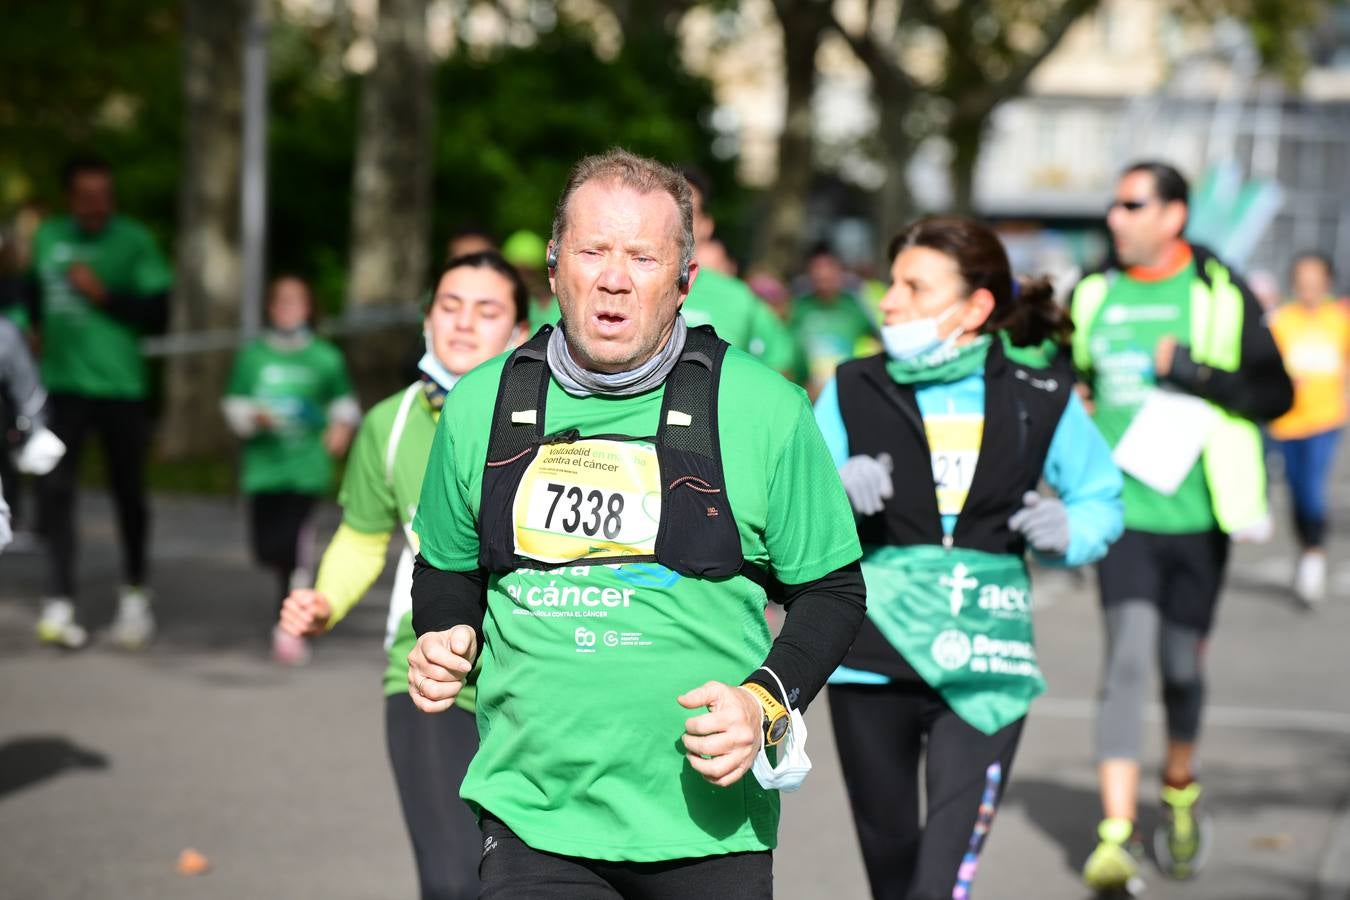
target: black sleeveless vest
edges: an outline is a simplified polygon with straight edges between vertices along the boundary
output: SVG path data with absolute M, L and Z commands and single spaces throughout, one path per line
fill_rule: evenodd
M 684 351 L 666 381 L 658 431 L 653 440 L 661 476 L 662 506 L 653 555 L 585 559 L 588 564 L 657 562 L 683 575 L 711 579 L 743 575 L 768 588 L 769 577 L 758 567 L 744 560 L 736 522 L 728 499 L 719 442 L 717 397 L 722 363 L 728 346 L 708 325 L 688 329 Z M 542 444 L 574 441 L 588 437 L 574 429 L 552 435 L 543 434 L 550 377 L 545 354 L 552 328 L 546 325 L 507 359 L 500 380 L 482 485 L 479 515 L 480 565 L 489 572 L 504 573 L 519 568 L 553 568 L 567 563 L 543 563 L 515 554 L 513 513 L 514 499 L 523 476 Z M 671 424 L 671 411 L 687 415 L 687 425 Z M 527 409 L 535 411 L 533 416 L 512 416 Z

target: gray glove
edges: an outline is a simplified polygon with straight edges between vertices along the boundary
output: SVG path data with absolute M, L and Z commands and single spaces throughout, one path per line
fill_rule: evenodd
M 1008 524 L 1012 530 L 1022 533 L 1034 549 L 1045 554 L 1061 556 L 1067 551 L 1070 541 L 1069 520 L 1066 507 L 1061 500 L 1043 496 L 1033 490 L 1023 495 L 1023 508 L 1011 517 Z
M 856 455 L 849 458 L 839 469 L 839 475 L 854 511 L 862 515 L 870 515 L 880 512 L 884 507 L 884 501 L 894 496 L 891 475 L 893 464 L 889 454 L 883 453 L 875 457 Z

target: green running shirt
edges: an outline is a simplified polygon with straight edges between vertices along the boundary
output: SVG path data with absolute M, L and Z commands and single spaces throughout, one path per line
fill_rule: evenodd
M 769 849 L 776 845 L 779 807 L 777 793 L 761 789 L 751 773 L 729 788 L 712 787 L 687 764 L 680 740 L 692 711 L 679 706 L 676 697 L 710 680 L 737 685 L 761 664 L 770 647 L 763 590 L 741 575 L 717 581 L 686 578 L 656 563 L 605 566 L 569 565 L 550 570 L 521 570 L 489 577 L 477 709 L 481 745 L 460 792 L 473 806 L 499 818 L 534 849 L 595 859 L 651 861 Z M 861 552 L 847 499 L 803 392 L 746 354 L 732 349 L 725 356 L 718 398 L 720 435 L 728 493 L 746 559 L 770 568 L 786 583 L 810 582 L 858 559 Z M 425 559 L 446 571 L 469 571 L 478 567 L 477 518 L 492 415 L 505 356 L 470 372 L 450 393 L 434 443 L 414 527 Z M 545 434 L 576 426 L 583 434 L 654 435 L 664 389 L 629 398 L 574 398 L 549 382 Z M 632 503 L 624 514 L 640 515 L 646 504 Z
M 143 400 L 148 390 L 147 370 L 138 345 L 138 329 L 107 314 L 74 289 L 65 275 L 70 264 L 81 262 L 89 266 L 110 293 L 150 296 L 170 289 L 173 274 L 145 228 L 124 216 L 113 216 L 101 232 L 91 235 L 83 233 L 69 216 L 50 219 L 41 225 L 33 238 L 33 272 L 41 291 L 43 346 L 41 369 L 43 381 L 49 391 L 91 397 Z

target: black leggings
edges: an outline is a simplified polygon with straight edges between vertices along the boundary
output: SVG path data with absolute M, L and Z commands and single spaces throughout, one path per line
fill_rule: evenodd
M 50 394 L 48 403 L 49 427 L 65 444 L 68 451 L 52 472 L 38 480 L 40 529 L 47 545 L 50 563 L 50 591 L 53 596 L 74 597 L 77 542 L 75 511 L 79 461 L 85 440 L 91 431 L 97 434 L 102 446 L 110 486 L 114 501 L 121 543 L 124 581 L 131 585 L 143 585 L 146 573 L 146 547 L 149 522 L 144 479 L 148 439 L 148 411 L 145 401 L 83 397 L 69 394 Z
M 592 860 L 549 853 L 530 848 L 503 823 L 486 813 L 482 823 L 483 848 L 480 872 L 483 883 L 482 900 L 722 900 L 772 900 L 772 854 L 768 851 L 734 853 L 714 856 L 641 863 Z
M 896 683 L 884 685 L 830 685 L 829 702 L 836 741 L 872 895 L 877 900 L 950 900 L 964 861 L 969 857 L 969 872 L 961 872 L 964 881 L 970 881 L 996 806 L 1006 785 L 1024 721 L 1020 718 L 990 737 L 963 721 L 926 684 Z M 925 780 L 926 820 L 921 828 L 919 770 L 926 735 L 927 743 Z M 995 803 L 982 810 L 987 789 Z
M 301 562 L 312 562 L 305 558 L 309 535 L 306 527 L 317 499 L 314 495 L 288 492 L 267 492 L 249 495 L 252 546 L 255 560 L 272 571 L 278 579 L 278 607 L 289 592 L 292 574 Z
M 460 784 L 479 743 L 474 715 L 456 707 L 434 716 L 417 710 L 407 692 L 387 697 L 385 712 L 387 748 L 399 794 L 403 815 L 413 846 L 422 900 L 472 900 L 479 896 L 478 870 L 482 839 L 474 814 L 459 797 Z

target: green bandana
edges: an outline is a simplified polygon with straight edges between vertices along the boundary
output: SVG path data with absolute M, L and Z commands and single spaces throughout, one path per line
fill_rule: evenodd
M 988 335 L 980 335 L 970 343 L 952 348 L 945 348 L 914 360 L 888 360 L 886 364 L 887 371 L 894 380 L 901 384 L 913 384 L 922 382 L 943 383 L 960 380 L 980 370 L 984 364 L 992 338 Z

